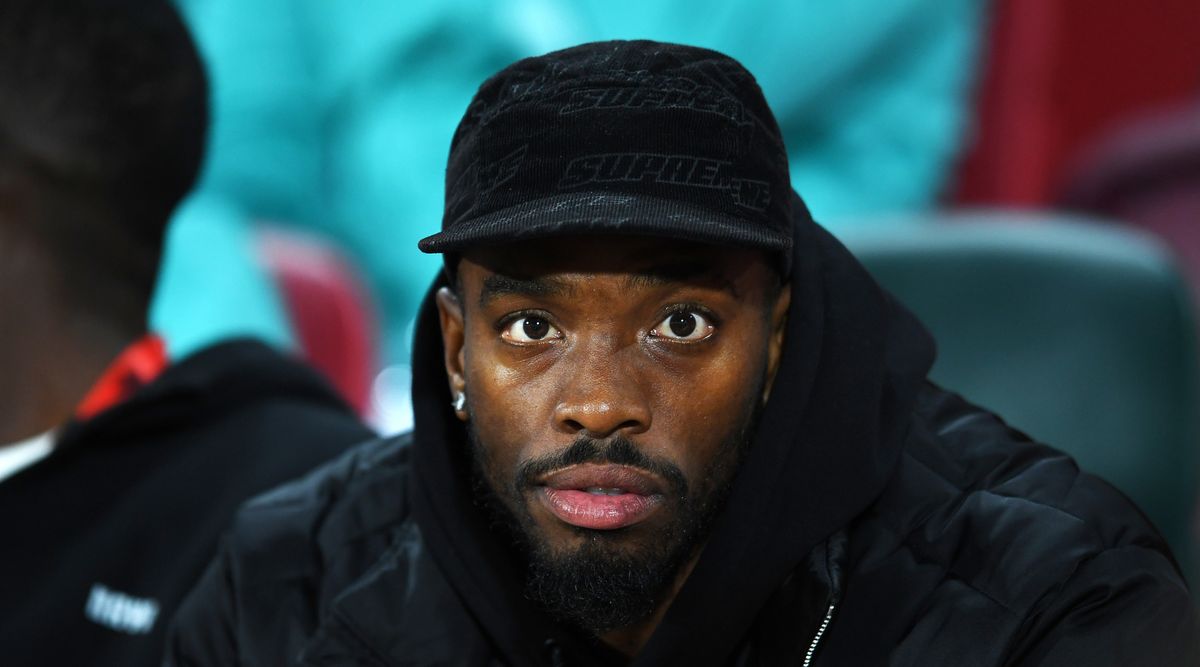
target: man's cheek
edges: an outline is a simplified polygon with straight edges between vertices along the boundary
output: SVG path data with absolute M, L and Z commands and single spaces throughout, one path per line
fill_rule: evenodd
M 547 439 L 535 431 L 530 411 L 506 403 L 489 405 L 472 415 L 478 444 L 484 451 L 483 456 L 484 472 L 495 491 L 504 495 L 509 504 L 525 504 L 528 499 L 524 494 L 526 490 L 518 487 L 517 472 L 522 463 L 545 453 L 537 444 Z

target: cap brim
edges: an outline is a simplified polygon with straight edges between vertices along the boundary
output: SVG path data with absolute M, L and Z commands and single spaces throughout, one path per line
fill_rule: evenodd
M 421 251 L 428 253 L 451 253 L 483 244 L 505 243 L 533 239 L 572 235 L 603 234 L 621 234 L 656 237 L 755 248 L 788 254 L 792 244 L 791 235 L 764 227 L 762 223 L 674 200 L 649 196 L 614 193 L 566 193 L 538 199 L 456 223 L 450 228 L 421 240 L 418 245 Z

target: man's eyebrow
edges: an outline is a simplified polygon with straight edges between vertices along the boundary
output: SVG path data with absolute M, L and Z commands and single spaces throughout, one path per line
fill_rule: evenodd
M 723 275 L 714 274 L 711 263 L 697 262 L 680 262 L 656 265 L 629 276 L 627 283 L 629 288 L 661 287 L 671 285 L 696 285 L 728 291 L 736 297 L 740 295 L 734 281 Z
M 563 296 L 571 291 L 567 285 L 551 278 L 522 278 L 495 273 L 484 278 L 479 300 L 479 307 L 484 308 L 490 301 L 505 295 L 515 295 L 535 297 Z

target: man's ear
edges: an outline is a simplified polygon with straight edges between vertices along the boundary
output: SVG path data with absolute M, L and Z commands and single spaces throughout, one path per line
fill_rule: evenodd
M 438 290 L 436 297 L 444 349 L 444 359 L 452 403 L 461 394 L 466 392 L 464 357 L 465 326 L 462 306 L 457 296 L 449 287 L 443 287 Z M 456 410 L 460 419 L 466 420 L 466 410 Z
M 768 343 L 768 350 L 767 373 L 762 400 L 765 405 L 770 394 L 779 366 L 784 344 L 787 315 L 790 306 L 791 292 L 791 284 L 785 284 L 781 289 L 772 308 L 770 319 L 770 337 Z

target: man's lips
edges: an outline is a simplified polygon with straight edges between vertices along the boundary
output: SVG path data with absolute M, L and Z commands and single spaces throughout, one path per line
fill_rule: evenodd
M 636 524 L 649 517 L 664 502 L 663 486 L 655 476 L 645 471 L 627 466 L 606 464 L 579 464 L 551 473 L 543 478 L 536 490 L 538 498 L 551 513 L 564 522 L 578 527 L 601 530 L 612 530 Z

